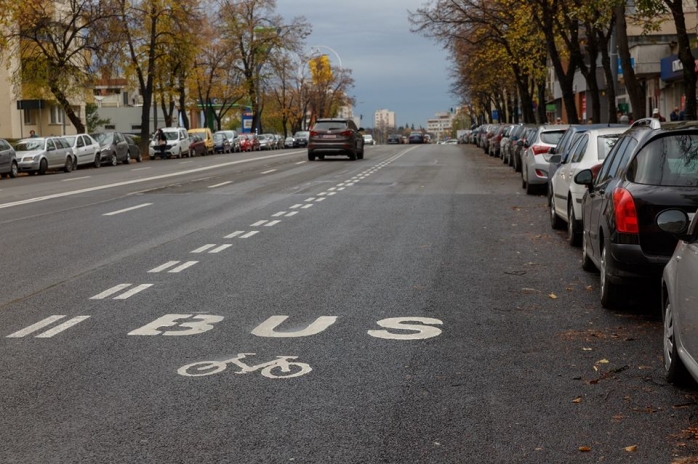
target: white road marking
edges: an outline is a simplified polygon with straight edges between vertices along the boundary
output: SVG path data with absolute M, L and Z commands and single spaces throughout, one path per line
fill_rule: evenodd
M 343 187 L 339 188 L 336 190 L 341 191 L 345 190 L 345 187 Z
M 286 217 L 291 217 L 299 213 L 296 211 L 292 212 L 289 212 L 289 213 L 284 216 Z
M 144 204 L 143 204 L 128 208 L 103 214 L 103 216 L 111 216 L 138 209 L 152 205 L 154 203 L 146 203 Z
M 194 162 L 192 161 L 181 161 L 177 164 L 188 164 Z
M 303 161 L 299 162 L 294 163 L 297 165 L 306 163 L 308 161 Z
M 251 231 L 239 237 L 242 238 L 247 238 L 251 237 L 256 234 L 260 232 L 258 231 Z
M 132 171 L 135 171 L 148 170 L 152 168 L 150 167 L 144 167 L 140 168 L 136 168 L 130 170 Z
M 266 174 L 271 173 L 277 171 L 277 169 L 271 169 L 273 170 L 270 170 L 266 171 L 260 173 L 262 174 Z
M 148 273 L 157 273 L 169 268 L 179 263 L 179 261 L 170 261 L 166 263 L 159 266 L 148 271 Z
M 64 315 L 53 315 L 19 331 L 12 333 L 5 338 L 20 338 L 39 330 L 51 324 L 56 321 L 61 319 L 65 317 Z
M 311 198 L 308 198 L 304 201 L 307 202 L 311 202 L 315 200 L 315 198 L 313 197 L 309 197 Z
M 209 244 L 205 245 L 190 252 L 193 253 L 202 253 L 216 246 L 216 244 Z
M 227 181 L 225 182 L 224 182 L 210 186 L 207 187 L 210 189 L 219 187 L 233 183 L 233 181 Z
M 303 205 L 301 204 L 296 204 L 292 206 L 291 205 L 290 209 L 296 209 L 301 207 Z
M 2 209 L 49 200 L 59 198 L 108 189 L 151 181 L 186 175 L 194 173 L 215 170 L 219 170 L 223 167 L 263 160 L 298 155 L 297 151 L 293 152 L 286 152 L 278 154 L 228 162 L 196 168 L 188 170 L 136 179 L 72 191 L 31 198 L 13 202 L 0 204 L 0 209 Z
M 197 261 L 188 261 L 168 271 L 168 273 L 178 273 L 184 270 L 197 264 L 199 262 Z
M 275 225 L 281 222 L 280 220 L 273 220 L 266 224 L 265 223 L 265 227 L 270 227 Z
M 301 208 L 306 209 L 307 209 L 313 206 L 313 204 L 308 204 L 306 205 L 305 205 Z
M 244 231 L 236 231 L 224 237 L 226 239 L 234 238 L 244 233 Z
M 221 245 L 209 251 L 209 253 L 218 253 L 232 246 L 231 244 L 223 244 L 225 245 Z
M 123 300 L 129 298 L 134 295 L 148 288 L 153 286 L 153 284 L 141 284 L 126 292 L 118 296 L 114 297 L 114 299 L 119 300 Z
M 81 176 L 83 177 L 78 177 L 67 179 L 61 180 L 61 182 L 68 182 L 78 180 L 91 178 L 91 176 Z
M 103 292 L 92 297 L 89 299 L 103 299 L 131 286 L 133 284 L 127 283 L 125 284 L 120 284 L 113 287 L 107 290 L 103 291 Z
M 250 225 L 250 227 L 257 227 L 262 225 L 268 222 L 267 220 L 260 220 Z
M 347 182 L 346 186 L 352 186 L 355 184 L 352 182 L 348 183 Z
M 324 198 L 319 198 L 315 201 L 317 202 L 320 202 L 325 200 L 327 198 L 322 197 Z
M 317 194 L 319 196 L 323 196 L 327 194 L 326 192 L 321 192 Z
M 336 190 L 336 187 L 332 187 L 328 189 L 328 191 L 332 191 Z
M 282 216 L 287 213 L 285 212 L 287 211 L 281 211 L 279 212 L 278 212 L 272 215 L 272 217 L 277 217 Z
M 77 316 L 51 329 L 36 336 L 36 338 L 49 338 L 89 318 L 91 316 Z
M 340 183 L 336 185 L 339 187 L 341 187 L 345 185 L 344 183 Z
M 328 196 L 336 195 L 337 192 L 331 192 L 327 194 L 329 195 Z

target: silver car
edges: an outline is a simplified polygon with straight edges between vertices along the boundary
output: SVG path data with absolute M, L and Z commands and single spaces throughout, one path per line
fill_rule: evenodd
M 43 175 L 50 169 L 62 169 L 66 172 L 71 172 L 73 169 L 73 153 L 68 142 L 60 137 L 35 137 L 20 140 L 14 147 L 17 155 L 19 171 Z
M 548 180 L 549 160 L 552 155 L 548 153 L 551 147 L 555 147 L 562 137 L 569 126 L 567 125 L 541 125 L 529 140 L 527 139 L 524 151 L 521 154 L 521 162 L 522 186 L 526 191 L 527 194 L 534 194 L 538 188 L 547 188 Z
M 698 381 L 698 309 L 698 234 L 698 216 L 693 213 L 692 221 L 689 214 L 679 209 L 667 209 L 657 215 L 656 222 L 660 229 L 671 234 L 679 240 L 672 257 L 663 270 L 662 285 L 662 313 L 664 325 L 663 338 L 663 353 L 665 372 L 668 381 L 680 385 L 688 384 L 692 379 Z
M 18 162 L 15 151 L 9 143 L 5 139 L 0 139 L 0 176 L 14 178 L 18 175 L 19 170 L 18 166 Z
M 90 165 L 94 165 L 94 167 L 100 167 L 101 163 L 101 148 L 99 143 L 88 134 L 77 134 L 63 137 L 71 145 L 74 157 L 74 162 L 73 169 L 76 170 L 79 166 Z

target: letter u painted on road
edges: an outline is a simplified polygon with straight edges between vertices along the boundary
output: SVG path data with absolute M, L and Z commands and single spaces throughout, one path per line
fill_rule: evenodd
M 269 318 L 254 329 L 251 333 L 255 336 L 269 338 L 292 338 L 312 336 L 322 332 L 336 322 L 337 316 L 322 316 L 317 318 L 314 322 L 303 329 L 287 332 L 277 332 L 276 329 L 290 316 L 276 315 Z

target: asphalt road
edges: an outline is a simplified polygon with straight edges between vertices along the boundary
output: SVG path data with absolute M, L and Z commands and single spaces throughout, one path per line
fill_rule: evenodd
M 603 310 L 598 302 L 598 276 L 581 271 L 580 253 L 549 227 L 544 196 L 526 196 L 514 171 L 472 146 L 395 145 L 367 147 L 365 160 L 307 161 L 303 149 L 136 163 L 0 181 L 0 283 L 0 463 L 201 463 L 477 463 L 698 462 L 697 390 L 681 390 L 665 383 L 661 361 L 661 325 L 650 298 L 621 312 Z

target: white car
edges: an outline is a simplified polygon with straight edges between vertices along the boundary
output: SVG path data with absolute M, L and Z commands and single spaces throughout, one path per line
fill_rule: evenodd
M 101 167 L 101 148 L 99 143 L 88 134 L 80 134 L 74 135 L 64 136 L 64 139 L 71 145 L 73 153 L 73 169 L 75 170 L 80 166 L 91 164 L 95 167 Z
M 368 134 L 364 134 L 363 136 L 364 140 L 364 145 L 375 145 L 375 141 L 372 136 L 373 135 Z
M 551 184 L 548 196 L 549 202 L 551 225 L 555 230 L 563 227 L 563 223 L 567 223 L 568 235 L 568 242 L 575 246 L 581 244 L 582 197 L 586 191 L 586 187 L 575 183 L 573 179 L 577 172 L 601 164 L 626 128 L 613 127 L 611 128 L 595 129 L 584 132 L 566 154 L 566 159 L 562 160 L 560 154 L 554 155 L 550 158 L 550 164 L 562 162 L 551 179 Z
M 164 146 L 164 150 L 160 146 L 155 138 L 151 142 L 149 146 L 149 154 L 152 160 L 156 157 L 165 158 L 175 157 L 180 158 L 190 156 L 190 148 L 191 140 L 188 131 L 184 128 L 161 128 L 168 142 Z

